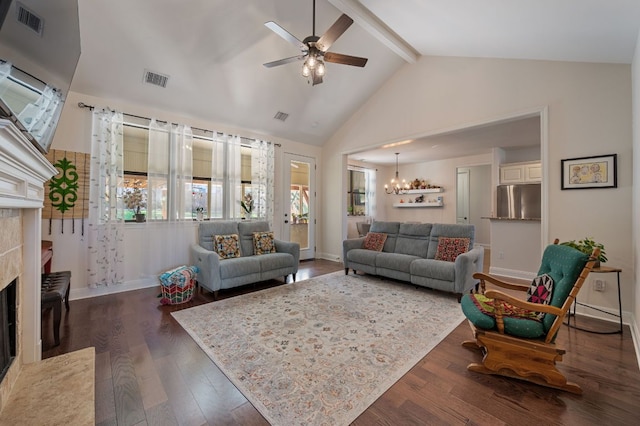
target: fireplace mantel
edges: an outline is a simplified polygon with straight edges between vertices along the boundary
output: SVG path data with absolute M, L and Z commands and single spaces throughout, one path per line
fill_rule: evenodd
M 10 120 L 0 118 L 0 208 L 42 208 L 44 195 L 44 183 L 58 172 Z
M 20 324 L 19 344 L 22 360 L 26 364 L 41 360 L 41 312 L 40 308 L 41 240 L 42 214 L 44 195 L 44 185 L 57 171 L 42 154 L 20 131 L 10 120 L 0 118 L 0 209 L 20 209 L 22 218 L 22 284 L 19 284 L 23 306 Z

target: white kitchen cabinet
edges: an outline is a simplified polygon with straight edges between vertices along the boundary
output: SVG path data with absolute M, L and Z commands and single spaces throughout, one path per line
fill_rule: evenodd
M 542 178 L 542 168 L 540 162 L 529 162 L 525 163 L 513 163 L 500 166 L 500 183 L 503 184 L 532 183 L 541 182 Z

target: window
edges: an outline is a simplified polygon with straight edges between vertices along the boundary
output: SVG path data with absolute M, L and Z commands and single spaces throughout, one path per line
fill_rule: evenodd
M 148 152 L 148 141 L 149 133 L 148 129 L 130 125 L 123 126 L 123 145 L 124 181 L 118 195 L 121 196 L 124 202 L 124 221 L 136 221 L 136 214 L 142 214 L 147 215 L 147 204 L 148 196 L 147 192 L 148 184 L 147 170 Z
M 309 187 L 306 185 L 299 185 L 291 184 L 291 216 L 295 223 L 298 222 L 305 223 L 309 218 Z
M 194 131 L 191 147 L 191 176 L 180 176 L 173 164 L 180 161 L 180 152 L 171 154 L 170 144 L 160 135 L 160 139 L 153 139 L 152 143 L 167 144 L 167 152 L 152 153 L 152 163 L 160 163 L 154 166 L 154 171 L 149 172 L 149 120 L 132 118 L 130 123 L 125 124 L 123 134 L 124 164 L 124 180 L 119 192 L 124 204 L 124 221 L 136 221 L 136 214 L 145 214 L 147 220 L 168 220 L 168 212 L 173 211 L 182 218 L 195 220 L 198 216 L 198 212 L 202 212 L 203 219 L 241 218 L 240 199 L 252 191 L 252 162 L 251 147 L 243 145 L 238 148 L 231 149 L 226 137 L 203 131 Z M 181 202 L 178 198 L 191 197 L 188 203 Z M 176 184 L 175 179 L 184 182 L 184 193 L 181 184 Z M 182 206 L 189 211 L 180 211 Z
M 365 171 L 350 170 L 348 172 L 347 195 L 347 211 L 348 215 L 358 216 L 362 216 L 366 214 L 366 182 Z

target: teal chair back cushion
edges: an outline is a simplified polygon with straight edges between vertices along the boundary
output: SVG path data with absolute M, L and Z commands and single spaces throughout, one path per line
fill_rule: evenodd
M 553 280 L 553 290 L 550 305 L 561 308 L 582 271 L 588 260 L 589 256 L 573 248 L 562 245 L 549 245 L 544 252 L 540 268 L 538 272 L 538 276 L 545 274 L 549 275 Z M 545 332 L 549 330 L 556 317 L 555 315 L 547 314 L 543 320 Z

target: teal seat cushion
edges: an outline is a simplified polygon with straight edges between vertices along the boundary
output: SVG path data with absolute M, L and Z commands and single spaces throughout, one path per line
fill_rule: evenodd
M 504 334 L 526 338 L 538 338 L 543 336 L 547 333 L 543 325 L 539 320 L 516 317 L 503 316 L 504 324 Z M 478 328 L 488 330 L 497 330 L 495 318 L 492 316 L 483 312 L 473 300 L 474 295 L 466 294 L 461 298 L 461 305 L 464 315 Z

